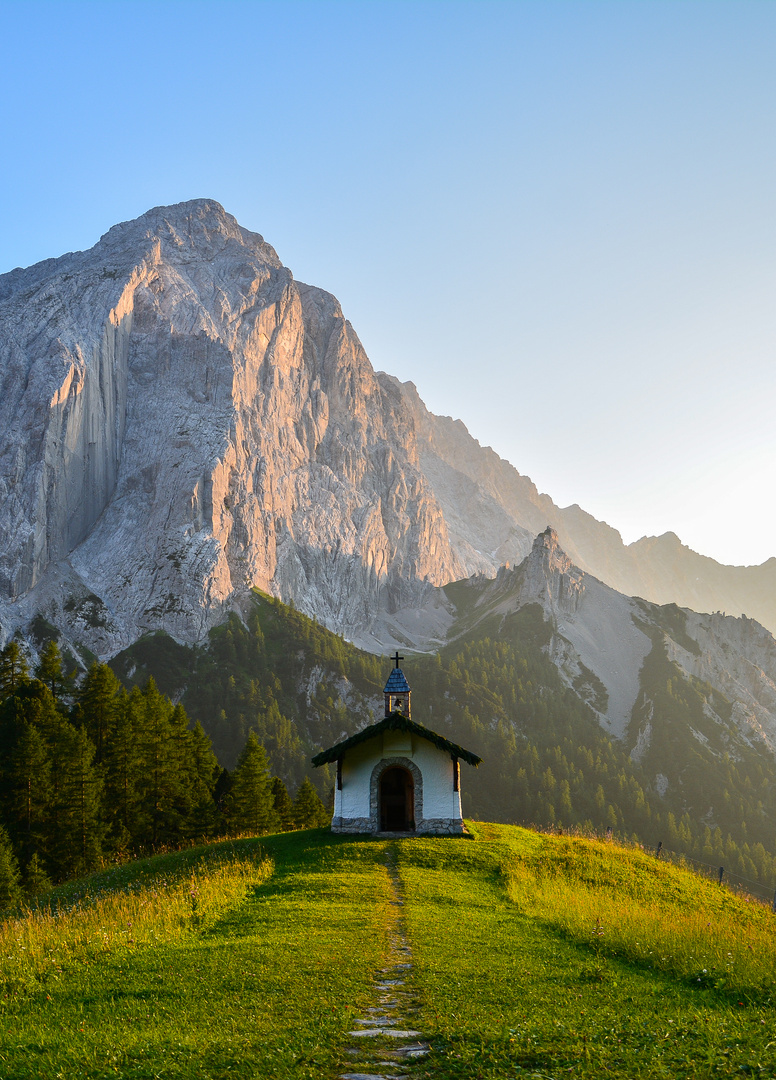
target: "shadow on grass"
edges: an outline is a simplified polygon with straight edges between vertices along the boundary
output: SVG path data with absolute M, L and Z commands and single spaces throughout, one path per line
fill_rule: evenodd
M 343 884 L 332 884 L 335 875 L 348 873 L 353 884 L 349 892 L 351 897 L 358 887 L 353 875 L 360 866 L 371 869 L 386 846 L 386 841 L 377 842 L 369 838 L 334 835 L 326 828 L 259 837 L 255 841 L 257 858 L 266 857 L 272 860 L 274 869 L 270 877 L 252 888 L 247 899 L 199 934 L 200 940 L 215 939 L 225 936 L 246 938 L 255 932 L 256 908 L 266 905 L 268 911 L 275 911 L 274 903 L 288 906 L 308 903 L 313 896 L 318 901 L 329 892 L 333 900 L 346 888 Z

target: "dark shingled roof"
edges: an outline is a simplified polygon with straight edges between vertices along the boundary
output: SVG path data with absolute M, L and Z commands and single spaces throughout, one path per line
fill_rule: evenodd
M 411 691 L 403 672 L 400 668 L 394 668 L 389 677 L 384 689 L 384 694 L 407 692 Z
M 376 736 L 387 730 L 396 730 L 409 732 L 430 742 L 447 753 L 476 767 L 482 761 L 480 757 L 419 724 L 412 721 L 400 713 L 394 712 L 383 720 L 366 728 L 355 735 L 332 747 L 321 752 L 312 758 L 312 765 L 317 767 L 326 763 L 335 761 L 351 748 Z

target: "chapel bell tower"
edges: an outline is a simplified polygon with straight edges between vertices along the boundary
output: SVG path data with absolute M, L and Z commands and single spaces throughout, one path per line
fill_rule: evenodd
M 411 693 L 409 685 L 402 671 L 399 666 L 399 662 L 404 659 L 397 652 L 393 658 L 394 667 L 388 679 L 384 689 L 385 703 L 385 716 L 387 717 L 396 712 L 400 713 L 408 719 L 410 718 L 410 697 Z

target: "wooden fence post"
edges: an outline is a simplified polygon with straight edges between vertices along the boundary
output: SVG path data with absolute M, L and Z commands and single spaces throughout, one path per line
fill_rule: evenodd
M 658 844 L 655 854 L 655 857 L 658 858 L 660 857 L 662 846 L 662 842 L 661 840 Z
M 725 868 L 721 866 L 719 867 L 718 878 L 718 885 L 722 885 L 723 881 L 724 869 Z

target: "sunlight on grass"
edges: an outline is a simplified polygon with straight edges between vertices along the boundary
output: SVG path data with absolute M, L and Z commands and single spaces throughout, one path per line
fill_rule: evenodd
M 193 865 L 162 867 L 157 874 L 143 875 L 124 867 L 97 875 L 79 889 L 80 898 L 64 904 L 55 895 L 49 903 L 0 923 L 0 992 L 6 998 L 62 974 L 64 967 L 75 960 L 88 962 L 120 951 L 169 943 L 184 934 L 201 929 L 245 898 L 251 888 L 269 879 L 274 863 L 267 857 L 252 858 L 238 857 L 229 848 Z M 74 893 L 80 882 L 69 888 Z
M 508 856 L 501 867 L 508 896 L 521 912 L 579 942 L 588 944 L 594 954 L 615 956 L 701 984 L 748 994 L 771 988 L 776 970 L 776 918 L 768 908 L 746 900 L 688 871 L 659 861 L 639 851 L 604 842 L 562 837 L 543 837 L 524 857 Z
M 22 1080 L 102 1080 L 119 1075 L 124 1080 L 256 1080 L 319 1080 L 341 1066 L 353 1016 L 372 1001 L 374 973 L 385 963 L 389 917 L 389 891 L 383 844 L 334 837 L 324 829 L 242 840 L 164 855 L 117 867 L 53 891 L 47 909 L 8 922 L 0 942 L 0 973 L 7 981 L 0 1002 L 0 1076 Z
M 256 1080 L 317 1080 L 342 1074 L 354 1018 L 374 1002 L 374 979 L 386 962 L 390 925 L 386 848 L 397 863 L 404 890 L 403 914 L 414 961 L 407 978 L 420 1010 L 412 1025 L 432 1042 L 433 1056 L 412 1066 L 413 1072 L 443 1080 L 508 1080 L 566 1077 L 681 1080 L 776 1075 L 776 951 L 770 939 L 776 923 L 772 913 L 688 872 L 610 843 L 544 835 L 515 827 L 477 824 L 470 838 L 409 838 L 391 842 L 332 836 L 326 829 L 264 837 L 166 855 L 122 866 L 54 890 L 43 909 L 7 921 L 0 931 L 0 1076 L 23 1080 L 152 1080 Z
M 775 958 L 769 935 L 776 930 L 774 914 L 682 869 L 663 864 L 640 851 L 602 842 L 544 835 L 519 827 L 475 824 L 471 840 L 413 840 L 397 844 L 397 861 L 405 892 L 405 912 L 414 957 L 413 982 L 422 1004 L 419 1026 L 431 1039 L 437 1080 L 492 1080 L 566 1077 L 680 1080 L 776 1075 Z

